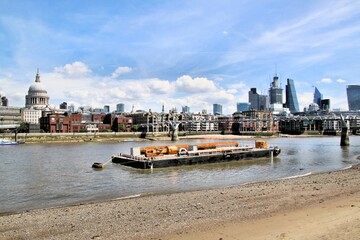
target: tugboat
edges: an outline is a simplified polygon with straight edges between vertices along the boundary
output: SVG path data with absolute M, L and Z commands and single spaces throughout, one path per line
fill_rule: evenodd
M 256 141 L 254 146 L 239 146 L 238 142 L 222 142 L 204 143 L 193 145 L 184 144 L 180 145 L 161 146 L 139 147 L 130 148 L 131 154 L 120 153 L 116 155 L 112 156 L 112 162 L 131 167 L 143 169 L 152 168 L 161 168 L 165 167 L 186 165 L 201 164 L 220 162 L 239 161 L 257 158 L 268 158 L 275 157 L 280 154 L 281 149 L 277 147 L 268 147 L 267 142 L 265 141 Z

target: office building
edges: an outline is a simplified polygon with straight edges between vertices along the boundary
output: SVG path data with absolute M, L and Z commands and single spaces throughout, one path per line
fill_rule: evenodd
M 250 109 L 257 110 L 265 110 L 269 109 L 269 97 L 266 95 L 261 95 L 257 93 L 257 89 L 256 88 L 252 88 L 250 89 L 248 98 L 249 96 Z
M 17 107 L 1 106 L 0 107 L 0 129 L 14 129 L 20 126 L 21 122 L 22 122 L 21 113 L 21 109 Z
M 67 107 L 67 102 L 62 102 L 64 103 L 61 103 L 59 107 L 61 108 L 59 109 L 65 109 L 66 111 Z
M 75 111 L 75 106 L 72 104 L 68 106 L 68 110 L 70 113 L 74 113 Z
M 350 111 L 356 111 L 360 110 L 360 85 L 348 85 L 347 87 L 347 91 L 348 107 Z
M 105 113 L 109 113 L 110 111 L 110 106 L 109 105 L 105 105 L 104 107 L 104 111 Z
M 30 124 L 39 124 L 39 120 L 42 116 L 42 110 L 38 109 L 30 108 L 23 108 L 21 111 L 21 115 L 23 122 Z
M 245 102 L 238 102 L 237 105 L 237 112 L 242 112 L 251 110 L 250 109 L 250 105 L 252 104 Z
M 268 110 L 270 105 L 269 102 L 269 96 L 265 95 L 259 95 L 259 108 L 256 110 Z
M 320 108 L 321 104 L 321 100 L 323 99 L 323 96 L 317 88 L 318 87 L 315 87 L 314 96 L 313 103 L 316 103 Z
M 116 105 L 117 110 L 115 110 L 119 113 L 123 113 L 124 111 L 125 105 L 122 103 L 120 103 Z
M 321 102 L 320 109 L 323 110 L 330 110 L 330 99 L 322 99 Z
M 186 106 L 182 106 L 182 113 L 190 113 L 190 107 Z
M 222 115 L 222 105 L 220 104 L 213 104 L 213 114 L 216 115 Z
M 290 112 L 293 113 L 300 112 L 299 107 L 296 91 L 295 87 L 294 82 L 293 80 L 288 78 L 287 80 L 286 91 L 286 98 L 285 107 L 288 108 L 289 108 Z
M 279 79 L 277 75 L 276 74 L 273 78 L 273 81 L 270 86 L 269 93 L 270 100 L 270 104 L 282 104 L 283 102 L 282 92 L 283 90 L 279 85 Z
M 104 109 L 102 108 L 95 108 L 91 111 L 94 113 L 104 113 Z
M 257 89 L 255 88 L 251 88 L 248 95 L 250 106 L 251 109 L 258 110 L 259 108 L 259 94 L 257 93 Z

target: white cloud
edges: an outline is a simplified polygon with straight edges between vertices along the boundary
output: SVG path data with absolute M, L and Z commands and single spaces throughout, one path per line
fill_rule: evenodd
M 183 75 L 175 81 L 175 91 L 179 91 L 191 93 L 198 93 L 211 92 L 217 90 L 217 89 L 213 81 L 209 80 L 206 78 L 200 77 L 192 78 L 191 76 L 187 75 Z
M 305 92 L 301 94 L 298 94 L 298 99 L 299 103 L 300 111 L 302 111 L 304 107 L 308 107 L 313 101 L 313 92 Z
M 222 91 L 217 91 L 216 94 L 210 95 L 204 95 L 204 99 L 208 102 L 212 104 L 215 103 L 224 104 L 230 102 L 234 104 L 232 105 L 236 105 L 236 103 L 235 96 L 231 93 L 221 90 Z
M 169 81 L 165 80 L 156 79 L 152 79 L 145 82 L 150 91 L 157 94 L 167 94 L 172 93 L 172 87 Z
M 71 64 L 67 64 L 62 67 L 55 67 L 54 72 L 59 73 L 64 73 L 68 75 L 68 76 L 75 77 L 83 76 L 87 75 L 91 73 L 91 71 L 87 65 L 81 62 L 77 61 Z
M 319 81 L 317 82 L 321 83 L 325 83 L 328 84 L 332 83 L 332 79 L 328 78 L 324 78 Z
M 124 67 L 118 67 L 112 74 L 112 78 L 116 78 L 120 76 L 121 75 L 132 72 L 132 68 L 126 66 Z
M 128 98 L 127 95 L 126 91 L 125 91 L 120 87 L 116 87 L 118 88 L 111 88 L 109 91 L 109 97 L 112 98 L 119 99 L 123 99 Z
M 235 94 L 239 91 L 236 89 L 228 89 L 227 92 L 231 94 Z
M 337 79 L 336 82 L 341 83 L 345 83 L 346 81 L 342 79 Z
M 93 94 L 90 94 L 90 92 L 86 90 L 68 90 L 70 91 L 65 91 L 63 92 L 66 98 L 75 99 L 84 99 L 88 98 L 92 95 L 93 97 Z

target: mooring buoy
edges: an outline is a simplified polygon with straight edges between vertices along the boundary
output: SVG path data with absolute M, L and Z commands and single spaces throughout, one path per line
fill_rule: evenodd
M 104 163 L 99 163 L 97 162 L 93 163 L 92 168 L 101 169 L 105 167 L 105 165 L 112 161 L 113 160 L 110 160 Z
M 99 163 L 95 162 L 94 164 L 93 162 L 92 168 L 104 168 L 103 164 L 101 163 Z

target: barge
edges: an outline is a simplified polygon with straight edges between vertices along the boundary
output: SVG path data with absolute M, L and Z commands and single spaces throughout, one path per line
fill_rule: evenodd
M 267 142 L 265 141 L 256 141 L 254 146 L 239 146 L 238 142 L 220 142 L 204 143 L 193 145 L 184 144 L 180 145 L 140 147 L 134 147 L 130 149 L 131 153 L 129 154 L 121 153 L 112 156 L 112 162 L 131 167 L 143 169 L 152 168 L 161 168 L 165 167 L 186 165 L 201 164 L 220 162 L 239 161 L 257 158 L 267 158 L 276 157 L 281 151 L 281 149 L 277 147 L 268 147 Z

